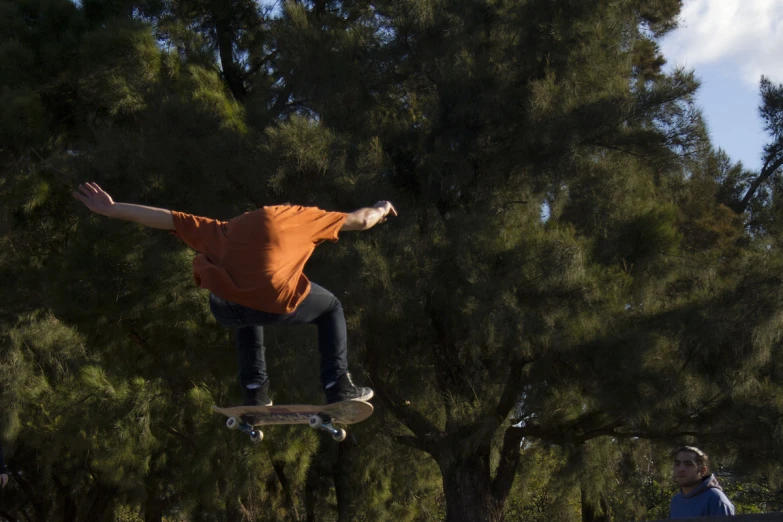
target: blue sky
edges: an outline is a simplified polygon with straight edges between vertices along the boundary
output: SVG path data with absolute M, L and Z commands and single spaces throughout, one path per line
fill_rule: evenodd
M 758 114 L 759 97 L 758 90 L 760 77 L 763 73 L 777 83 L 783 83 L 783 0 L 685 0 L 680 19 L 680 27 L 665 37 L 660 44 L 670 66 L 682 66 L 693 70 L 703 83 L 696 101 L 702 107 L 714 145 L 726 151 L 733 160 L 742 162 L 746 168 L 757 170 L 761 168 L 761 152 L 767 138 L 763 131 L 763 124 Z

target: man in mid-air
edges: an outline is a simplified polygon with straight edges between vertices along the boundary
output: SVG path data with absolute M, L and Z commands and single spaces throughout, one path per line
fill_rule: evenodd
M 197 285 L 210 291 L 210 308 L 217 321 L 224 326 L 235 328 L 239 360 L 239 378 L 243 391 L 243 405 L 271 406 L 263 333 L 263 326 L 310 324 L 317 325 L 321 365 L 321 380 L 328 403 L 346 400 L 369 400 L 373 395 L 372 389 L 354 385 L 348 370 L 346 324 L 341 303 L 331 292 L 309 281 L 303 273 L 304 267 L 317 245 L 326 240 L 337 241 L 339 232 L 367 230 L 397 214 L 393 205 L 386 201 L 348 213 L 324 211 L 318 208 L 290 205 L 268 206 L 243 214 L 225 222 L 166 209 L 116 202 L 95 183 L 84 183 L 72 194 L 94 213 L 111 218 L 134 222 L 148 227 L 174 231 L 176 235 L 200 254 L 193 260 L 193 273 Z

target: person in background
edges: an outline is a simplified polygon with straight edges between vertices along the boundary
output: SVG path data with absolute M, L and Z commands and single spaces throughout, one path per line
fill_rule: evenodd
M 675 481 L 680 487 L 681 491 L 671 499 L 669 519 L 709 516 L 732 516 L 736 513 L 734 506 L 724 493 L 715 476 L 708 471 L 708 455 L 698 448 L 690 446 L 685 446 L 674 452 L 673 476 Z

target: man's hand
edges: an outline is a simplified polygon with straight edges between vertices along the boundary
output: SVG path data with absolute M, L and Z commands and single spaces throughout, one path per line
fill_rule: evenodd
M 378 201 L 375 205 L 357 210 L 348 214 L 346 220 L 340 231 L 362 231 L 370 229 L 377 224 L 385 222 L 388 216 L 397 216 L 398 214 L 391 202 L 387 201 Z
M 387 201 L 379 201 L 372 207 L 379 209 L 383 211 L 383 217 L 380 219 L 379 223 L 385 222 L 390 214 L 396 217 L 398 214 L 391 202 Z
M 78 185 L 78 192 L 73 190 L 73 196 L 80 201 L 90 210 L 95 213 L 106 216 L 110 216 L 115 204 L 110 195 L 104 191 L 95 183 L 88 183 Z
M 8 474 L 3 473 L 3 474 L 0 475 L 0 484 L 2 488 L 4 488 L 8 482 L 9 478 Z
M 95 182 L 79 185 L 79 191 L 73 191 L 73 196 L 84 204 L 90 210 L 95 213 L 112 218 L 138 223 L 148 227 L 169 230 L 175 230 L 171 211 L 165 209 L 125 203 L 114 202 L 110 195 L 101 189 Z

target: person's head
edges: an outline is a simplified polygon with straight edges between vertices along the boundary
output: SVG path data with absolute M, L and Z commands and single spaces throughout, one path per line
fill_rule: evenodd
M 682 488 L 691 488 L 699 483 L 709 474 L 708 469 L 708 455 L 698 448 L 690 446 L 685 446 L 673 453 L 674 460 L 673 467 L 673 471 L 674 481 Z

